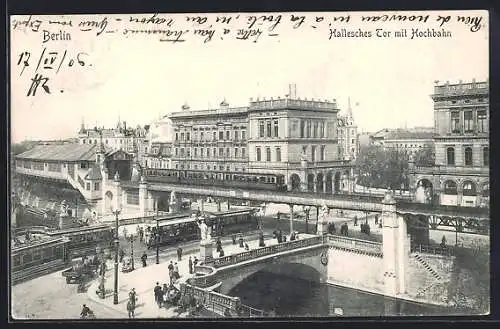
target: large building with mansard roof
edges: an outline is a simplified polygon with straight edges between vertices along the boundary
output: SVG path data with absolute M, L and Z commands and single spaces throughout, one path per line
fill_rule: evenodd
M 352 161 L 346 160 L 339 151 L 339 143 L 337 133 L 337 114 L 339 110 L 335 101 L 328 101 L 309 99 L 301 99 L 293 95 L 288 95 L 284 98 L 258 99 L 250 99 L 248 106 L 232 107 L 225 99 L 217 108 L 202 110 L 192 110 L 186 103 L 180 111 L 172 113 L 168 117 L 172 120 L 173 136 L 172 169 L 198 170 L 216 172 L 238 172 L 276 174 L 282 174 L 289 189 L 331 193 L 352 190 L 353 186 Z
M 472 79 L 472 82 L 451 84 L 447 82 L 443 84 L 437 83 L 431 96 L 434 102 L 434 126 L 435 132 L 434 141 L 436 158 L 434 167 L 412 167 L 410 174 L 411 184 L 417 201 L 439 203 L 443 205 L 456 205 L 478 207 L 489 207 L 489 183 L 490 164 L 489 157 L 489 81 L 478 82 Z

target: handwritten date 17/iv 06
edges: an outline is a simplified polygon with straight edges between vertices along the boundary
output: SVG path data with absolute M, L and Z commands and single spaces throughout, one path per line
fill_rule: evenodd
M 41 83 L 45 92 L 50 94 L 50 90 L 47 84 L 49 77 L 44 77 L 40 71 L 44 71 L 48 75 L 52 74 L 53 75 L 58 74 L 61 69 L 77 66 L 83 67 L 92 65 L 86 62 L 87 53 L 80 52 L 75 56 L 69 56 L 67 49 L 62 52 L 48 50 L 45 47 L 41 52 L 39 56 L 32 56 L 32 52 L 26 51 L 23 52 L 18 55 L 17 67 L 21 67 L 20 76 L 24 73 L 26 69 L 30 70 L 31 69 L 35 75 L 31 80 L 31 84 L 27 96 L 34 96 L 38 87 Z

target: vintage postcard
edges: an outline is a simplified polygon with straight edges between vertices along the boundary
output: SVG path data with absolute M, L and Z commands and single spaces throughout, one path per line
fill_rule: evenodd
M 250 318 L 485 315 L 490 313 L 489 110 L 488 11 L 314 12 L 74 15 L 10 16 L 10 191 L 10 320 L 69 320 L 203 318 Z

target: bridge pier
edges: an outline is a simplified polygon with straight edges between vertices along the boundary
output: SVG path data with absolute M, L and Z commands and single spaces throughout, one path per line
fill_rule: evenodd
M 396 202 L 393 197 L 392 193 L 388 191 L 382 203 L 383 236 L 383 251 L 384 273 L 384 280 L 385 294 L 389 296 L 396 297 L 401 294 L 406 292 L 406 275 L 408 263 L 409 251 L 409 246 L 406 228 L 406 224 L 401 217 L 397 216 L 396 209 Z

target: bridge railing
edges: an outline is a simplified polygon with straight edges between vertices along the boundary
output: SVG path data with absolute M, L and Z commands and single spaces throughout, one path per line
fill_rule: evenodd
M 323 237 L 319 236 L 308 238 L 282 243 L 275 245 L 263 247 L 256 249 L 215 259 L 213 261 L 211 264 L 214 268 L 218 268 L 243 262 L 249 260 L 281 252 L 315 245 L 323 243 Z
M 262 310 L 254 308 L 244 304 L 241 304 L 240 307 L 240 311 L 239 315 L 241 316 L 254 317 L 263 317 L 265 316 L 265 312 Z
M 363 240 L 353 238 L 345 237 L 334 235 L 328 235 L 328 241 L 329 245 L 336 247 L 348 249 L 349 250 L 365 252 L 377 254 L 382 254 L 383 250 L 382 243 Z
M 187 280 L 188 284 L 198 287 L 203 288 L 211 287 L 217 283 L 215 274 L 216 270 L 216 269 L 210 266 L 202 265 L 197 265 L 194 269 L 196 274 L 203 274 L 200 276 L 195 276 Z
M 412 245 L 411 248 L 411 252 L 415 252 L 429 254 L 447 256 L 452 256 L 455 254 L 453 248 L 446 247 L 446 248 L 423 245 L 419 244 L 421 245 Z

